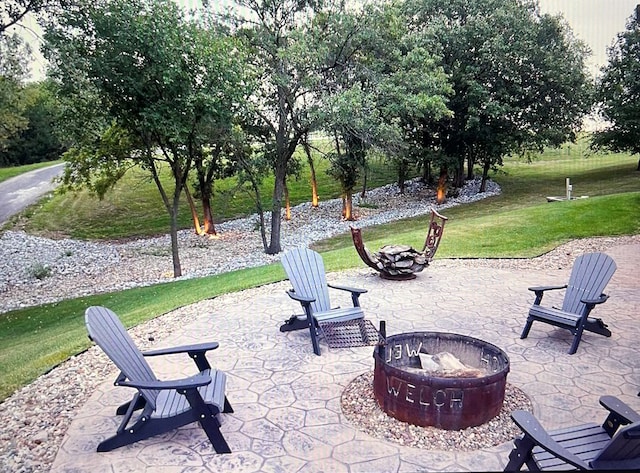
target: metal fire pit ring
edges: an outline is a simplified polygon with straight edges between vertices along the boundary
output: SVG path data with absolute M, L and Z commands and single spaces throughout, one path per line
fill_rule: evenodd
M 420 426 L 433 426 L 447 430 L 458 430 L 483 424 L 498 415 L 504 402 L 507 375 L 510 368 L 508 357 L 505 352 L 493 344 L 465 335 L 437 332 L 415 332 L 386 336 L 386 344 L 374 349 L 374 395 L 379 406 L 389 415 L 401 421 Z M 454 354 L 461 362 L 470 367 L 485 370 L 487 376 L 473 377 L 441 377 L 422 370 L 409 370 L 405 368 L 421 368 L 419 352 L 432 354 L 447 352 Z

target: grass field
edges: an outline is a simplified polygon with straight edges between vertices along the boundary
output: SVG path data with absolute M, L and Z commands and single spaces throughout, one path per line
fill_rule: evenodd
M 512 159 L 507 161 L 503 169 L 493 177 L 502 187 L 503 194 L 470 204 L 449 208 L 444 213 L 449 219 L 437 258 L 494 257 L 532 257 L 543 253 L 568 240 L 584 237 L 633 234 L 640 233 L 640 173 L 636 172 L 637 158 L 625 155 L 591 155 L 573 144 L 558 151 L 548 151 L 531 162 Z M 76 299 L 0 314 L 0 400 L 61 362 L 89 346 L 83 323 L 84 309 L 90 305 L 106 305 L 120 315 L 127 326 L 133 326 L 182 306 L 221 294 L 266 284 L 284 279 L 284 272 L 279 264 L 208 277 Z M 101 203 L 80 195 L 69 201 L 70 196 L 57 196 L 29 211 L 30 218 L 27 226 L 38 232 L 54 231 L 42 223 L 66 216 L 70 233 L 96 237 L 121 233 L 135 221 L 135 234 L 149 234 L 167 229 L 156 221 L 156 215 L 163 214 L 151 200 L 146 205 L 134 199 L 142 190 L 131 186 L 136 192 L 124 196 L 126 189 Z M 394 242 L 422 246 L 428 216 L 366 228 L 363 232 L 367 246 L 376 248 L 388 242 L 392 234 Z M 327 270 L 334 271 L 363 265 L 353 248 L 350 235 L 346 234 L 315 244 L 314 248 L 322 252 Z M 575 195 L 585 195 L 590 197 L 567 202 L 546 203 L 546 196 L 564 195 L 566 177 L 571 177 Z M 292 194 L 303 200 L 309 187 L 304 178 L 290 184 Z M 394 180 L 393 171 L 380 165 L 377 172 L 377 185 Z M 329 199 L 331 185 L 329 181 L 320 195 Z M 239 216 L 251 212 L 250 204 L 243 209 Z M 120 223 L 103 221 L 120 217 Z M 150 185 L 138 179 L 139 186 Z M 152 197 L 152 190 L 142 192 Z M 85 225 L 91 230 L 76 228 Z

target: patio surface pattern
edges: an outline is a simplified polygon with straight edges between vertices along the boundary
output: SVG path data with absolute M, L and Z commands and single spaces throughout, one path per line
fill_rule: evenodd
M 356 376 L 373 369 L 373 347 L 330 349 L 321 341 L 322 356 L 314 356 L 307 330 L 279 333 L 280 323 L 301 308 L 286 296 L 287 281 L 202 302 L 178 310 L 192 315 L 191 321 L 169 338 L 157 341 L 155 348 L 217 340 L 221 346 L 207 356 L 213 366 L 228 373 L 227 396 L 236 412 L 223 415 L 222 431 L 234 453 L 217 455 L 199 426 L 193 425 L 107 453 L 96 453 L 97 443 L 115 432 L 119 420 L 113 415 L 117 406 L 131 397 L 131 390 L 114 387 L 115 369 L 73 419 L 51 472 L 243 472 L 354 473 L 440 471 L 495 471 L 504 469 L 512 442 L 473 452 L 452 452 L 412 448 L 373 438 L 349 423 L 341 412 L 340 401 L 343 390 Z M 593 312 L 604 320 L 613 333 L 611 339 L 586 332 L 575 356 L 566 354 L 573 335 L 546 324 L 535 323 L 527 340 L 519 338 L 533 296 L 528 286 L 566 283 L 571 269 L 522 271 L 465 266 L 462 262 L 436 261 L 411 281 L 385 281 L 366 269 L 328 274 L 329 281 L 369 290 L 360 298 L 365 315 L 377 327 L 380 320 L 386 320 L 388 334 L 416 331 L 447 331 L 483 339 L 505 350 L 512 365 L 507 381 L 524 391 L 533 401 L 534 415 L 549 429 L 587 421 L 602 422 L 606 416 L 597 399 L 604 394 L 615 395 L 640 411 L 640 358 L 638 354 L 640 303 L 640 245 L 622 245 L 608 249 L 619 268 L 605 291 L 611 298 Z M 193 374 L 193 363 L 186 356 L 172 358 L 170 363 L 156 359 L 149 360 L 159 375 L 177 377 Z M 350 305 L 350 295 L 331 290 L 333 304 Z M 554 300 L 545 296 L 545 306 Z

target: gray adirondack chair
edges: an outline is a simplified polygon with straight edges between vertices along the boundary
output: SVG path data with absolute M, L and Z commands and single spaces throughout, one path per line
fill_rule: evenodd
M 136 388 L 137 392 L 132 400 L 120 406 L 116 411 L 116 415 L 124 415 L 115 435 L 101 442 L 96 450 L 104 452 L 157 435 L 197 421 L 202 427 L 217 453 L 230 453 L 230 449 L 220 430 L 219 413 L 234 412 L 225 395 L 226 376 L 223 372 L 212 369 L 206 357 L 206 352 L 218 348 L 219 344 L 214 342 L 142 352 L 138 349 L 115 313 L 104 307 L 92 306 L 85 311 L 85 321 L 89 336 L 121 371 L 114 385 Z M 189 378 L 163 381 L 156 377 L 145 357 L 174 354 L 187 353 L 195 362 L 199 373 Z M 135 412 L 141 409 L 140 413 L 134 417 Z
M 640 467 L 640 415 L 619 399 L 612 396 L 602 396 L 599 403 L 609 411 L 608 416 L 602 424 L 589 423 L 558 430 L 547 432 L 529 412 L 517 410 L 510 414 L 513 420 L 523 432 L 522 436 L 514 441 L 514 447 L 509 456 L 509 461 L 503 471 L 519 471 L 525 463 L 529 471 L 560 470 L 615 470 L 638 471 Z
M 365 318 L 359 302 L 360 295 L 368 291 L 361 289 L 328 284 L 322 257 L 316 252 L 307 248 L 295 248 L 284 253 L 281 262 L 293 287 L 287 294 L 294 300 L 300 302 L 304 311 L 304 315 L 294 315 L 279 328 L 283 332 L 301 329 L 309 327 L 314 353 L 320 356 L 320 351 L 318 339 L 320 335 L 318 328 L 322 322 L 340 322 Z M 330 301 L 329 288 L 351 292 L 353 307 L 332 308 Z
M 527 320 L 521 335 L 521 339 L 527 338 L 534 320 L 570 330 L 574 336 L 573 341 L 568 353 L 573 355 L 578 347 L 584 330 L 610 337 L 611 333 L 601 319 L 588 317 L 595 306 L 606 301 L 608 297 L 603 291 L 616 270 L 616 264 L 611 257 L 603 253 L 588 253 L 580 256 L 576 259 L 567 285 L 555 286 L 530 287 L 529 290 L 535 292 L 536 298 L 529 312 Z M 545 291 L 557 290 L 566 288 L 562 308 L 540 306 Z

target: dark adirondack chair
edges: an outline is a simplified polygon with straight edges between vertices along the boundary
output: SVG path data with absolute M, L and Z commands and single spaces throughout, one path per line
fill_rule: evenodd
M 602 425 L 593 423 L 547 432 L 529 411 L 515 411 L 510 415 L 524 434 L 515 441 L 504 471 L 519 471 L 525 463 L 529 471 L 560 470 L 615 470 L 638 471 L 640 467 L 640 415 L 619 399 L 612 396 L 602 396 L 599 403 L 610 412 Z
M 316 252 L 307 248 L 295 248 L 284 253 L 280 260 L 294 289 L 286 292 L 294 300 L 299 301 L 304 310 L 304 315 L 294 315 L 279 328 L 283 332 L 307 328 L 310 332 L 314 353 L 320 355 L 318 339 L 320 335 L 319 325 L 325 322 L 343 322 L 365 318 L 359 302 L 360 295 L 367 292 L 365 289 L 354 288 L 328 284 L 326 278 L 322 257 Z M 329 288 L 351 292 L 353 306 L 344 308 L 332 308 L 330 301 Z
M 398 268 L 395 261 L 391 263 L 388 259 L 382 252 L 387 248 L 391 248 L 391 245 L 384 247 L 377 253 L 372 253 L 366 246 L 363 241 L 361 229 L 350 227 L 354 246 L 358 254 L 364 263 L 379 273 L 382 278 L 393 280 L 404 280 L 416 278 L 415 272 L 419 272 L 432 261 L 440 243 L 447 218 L 436 211 L 432 209 L 428 230 L 422 250 L 418 251 L 410 247 L 402 248 L 393 246 L 392 251 L 396 249 L 404 249 L 407 251 L 399 253 L 406 256 L 407 260 L 413 260 L 411 266 L 406 266 L 402 268 Z
M 206 357 L 206 352 L 217 348 L 219 344 L 215 342 L 150 351 L 143 353 L 138 349 L 115 313 L 104 307 L 91 306 L 86 310 L 85 321 L 90 337 L 105 353 L 121 371 L 114 385 L 136 388 L 137 392 L 132 400 L 120 406 L 116 411 L 116 415 L 124 415 L 116 434 L 100 443 L 97 450 L 104 452 L 166 432 L 194 422 L 199 422 L 217 453 L 230 453 L 230 449 L 220 430 L 219 413 L 234 412 L 225 395 L 226 375 L 220 371 L 212 369 Z M 174 380 L 158 380 L 144 357 L 187 353 L 195 362 L 199 373 L 189 378 Z M 133 415 L 141 409 L 139 415 Z
M 584 330 L 610 337 L 611 333 L 602 319 L 588 317 L 595 306 L 606 301 L 608 297 L 603 291 L 616 270 L 616 264 L 611 257 L 603 253 L 588 253 L 578 257 L 575 262 L 567 285 L 555 286 L 529 287 L 529 290 L 534 292 L 536 296 L 534 303 L 530 309 L 527 320 L 521 335 L 522 340 L 527 337 L 534 321 L 539 321 L 570 330 L 575 335 L 568 353 L 573 355 L 578 347 Z M 566 289 L 562 306 L 561 308 L 540 306 L 545 291 Z

